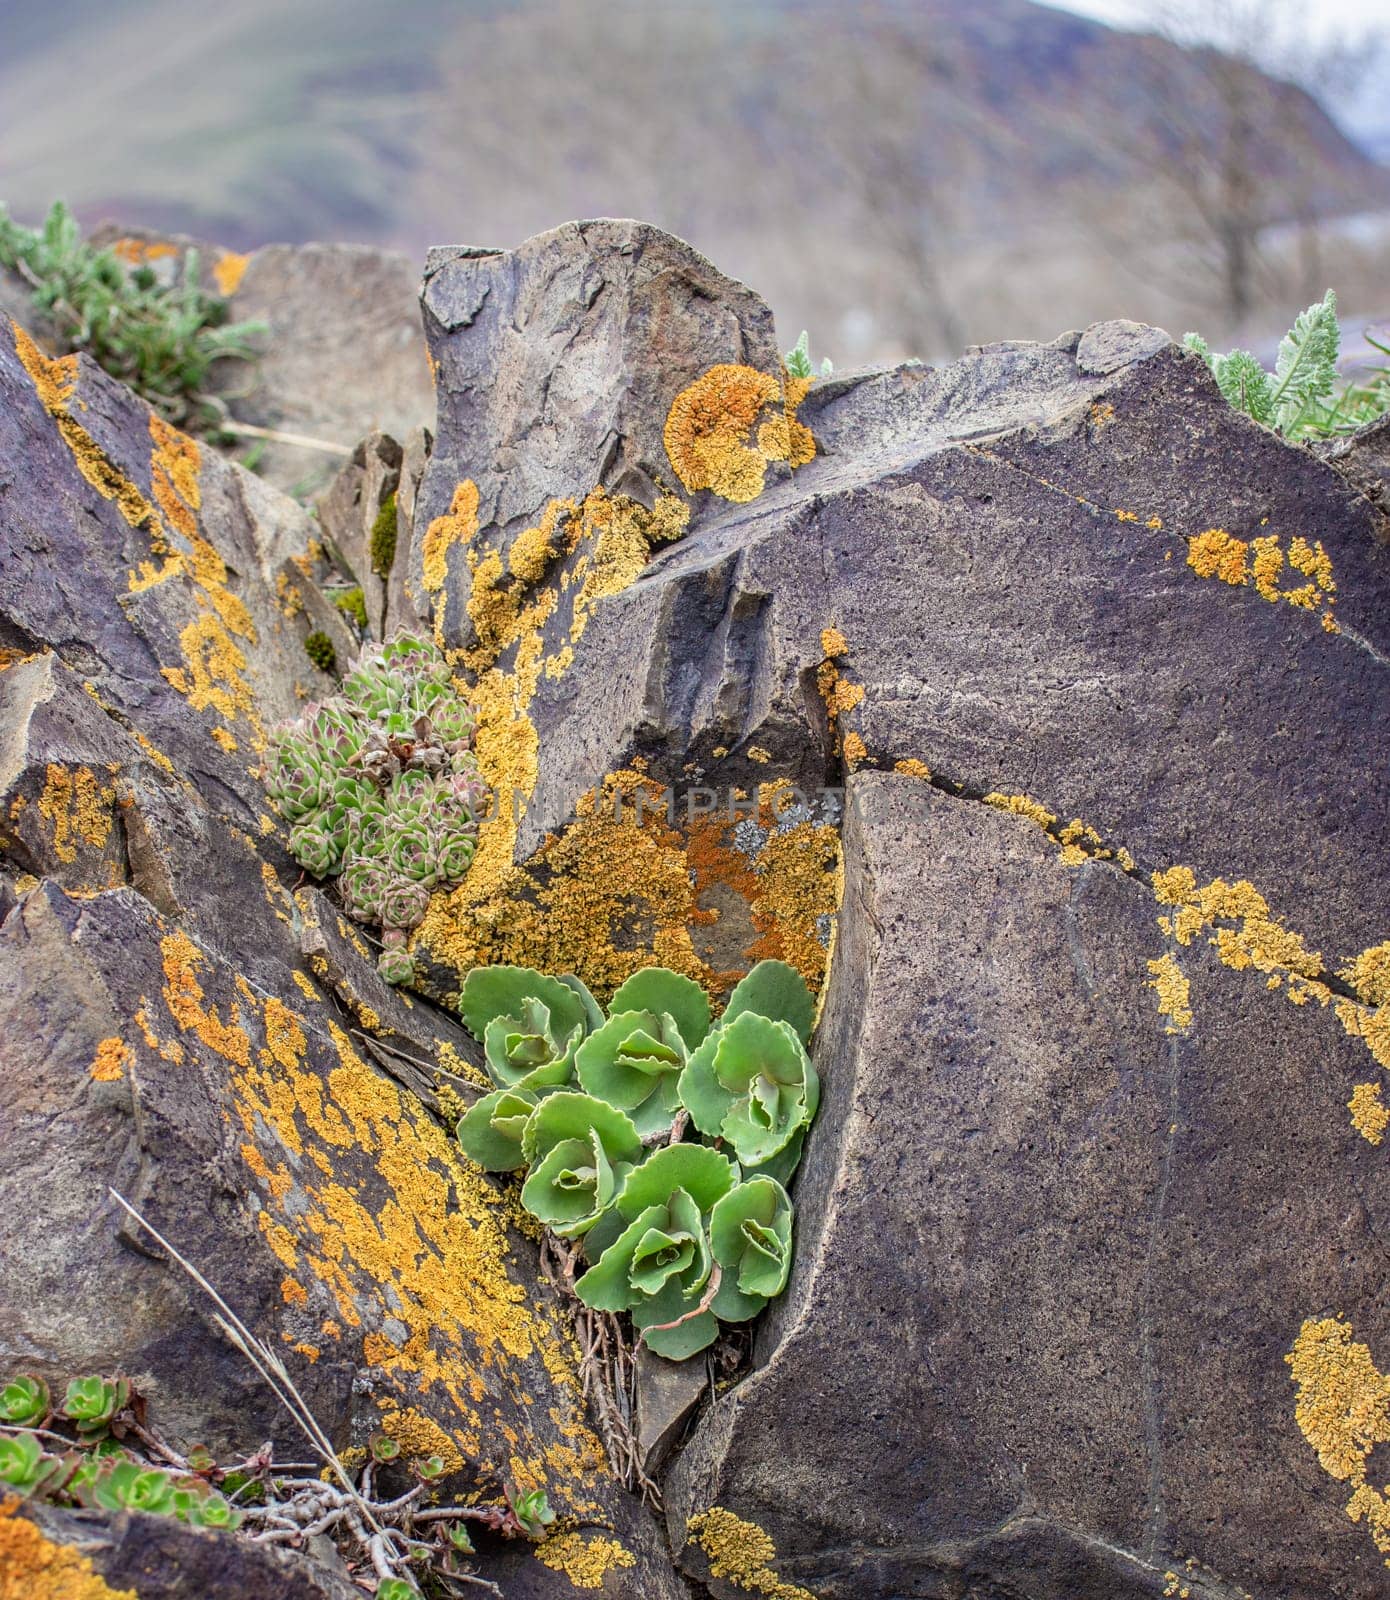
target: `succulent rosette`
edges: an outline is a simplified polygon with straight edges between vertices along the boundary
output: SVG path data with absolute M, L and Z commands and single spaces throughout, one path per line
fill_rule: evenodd
M 425 885 L 412 879 L 388 875 L 381 899 L 381 921 L 384 928 L 410 930 L 422 922 L 429 906 L 429 890 Z
M 460 1011 L 472 1034 L 483 1042 L 487 1071 L 498 1087 L 545 1095 L 573 1081 L 575 1057 L 581 1041 L 600 1014 L 588 990 L 576 979 L 561 980 L 521 967 L 503 965 L 472 969 L 460 992 Z
M 289 834 L 288 845 L 290 852 L 305 869 L 316 877 L 328 877 L 336 872 L 341 858 L 343 840 L 332 829 L 322 813 L 312 815 L 296 825 Z
M 711 1308 L 722 1322 L 748 1321 L 785 1288 L 790 1269 L 792 1250 L 792 1203 L 780 1182 L 761 1176 L 745 1179 L 715 1203 L 709 1226 L 711 1250 L 720 1270 L 720 1279 Z
M 603 1216 L 642 1157 L 644 1147 L 633 1123 L 623 1112 L 589 1095 L 559 1091 L 542 1100 L 528 1119 L 522 1134 L 522 1154 L 530 1170 L 521 1195 L 525 1208 L 563 1238 L 580 1238 Z
M 531 1093 L 509 1089 L 498 1089 L 480 1098 L 459 1120 L 456 1126 L 456 1138 L 464 1153 L 486 1170 L 507 1172 L 518 1170 L 526 1165 L 522 1142 L 524 1131 L 537 1104 L 536 1097 Z
M 416 975 L 414 959 L 407 947 L 402 944 L 384 948 L 379 954 L 376 965 L 378 973 L 385 982 L 395 985 L 410 985 L 414 980 Z
M 435 842 L 430 823 L 429 801 L 422 799 L 392 804 L 383 825 L 383 856 L 392 874 L 410 879 L 431 889 L 438 880 Z
M 698 984 L 665 968 L 647 968 L 630 977 L 613 996 L 609 1019 L 586 1038 L 576 1054 L 576 1071 L 583 1089 L 629 1113 L 643 1137 L 670 1127 L 679 1108 L 678 1081 L 690 1051 L 707 1036 L 710 1015 L 708 999 Z
M 679 1095 L 697 1129 L 708 1136 L 726 1139 L 742 1163 L 755 1167 L 778 1155 L 813 1118 L 819 1102 L 819 1079 L 794 1028 L 788 1023 L 745 1011 L 710 1035 L 690 1057 L 679 1082 Z
M 438 880 L 445 883 L 457 882 L 465 876 L 471 864 L 477 848 L 476 833 L 460 830 L 436 835 L 435 854 Z
M 711 1305 L 718 1288 L 710 1289 L 715 1260 L 709 1231 L 714 1207 L 735 1188 L 739 1169 L 719 1152 L 704 1146 L 679 1144 L 659 1149 L 627 1178 L 616 1198 L 613 1215 L 604 1219 L 602 1236 L 585 1241 L 593 1265 L 576 1281 L 575 1294 L 592 1309 L 614 1312 L 629 1311 L 646 1344 L 658 1354 L 679 1361 L 707 1347 L 718 1334 L 718 1322 Z
M 379 855 L 356 853 L 349 856 L 343 861 L 339 878 L 339 886 L 345 908 L 352 917 L 367 923 L 381 922 L 382 900 L 391 876 Z

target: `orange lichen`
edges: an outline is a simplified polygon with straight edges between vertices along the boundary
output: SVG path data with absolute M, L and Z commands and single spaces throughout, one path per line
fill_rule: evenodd
M 1390 1005 L 1390 939 L 1360 953 L 1339 975 L 1354 988 L 1360 1000 L 1370 1006 Z
M 90 1077 L 96 1082 L 112 1082 L 121 1080 L 133 1059 L 133 1053 L 128 1045 L 119 1037 L 112 1036 L 99 1042 L 90 1068 Z
M 678 394 L 670 407 L 664 429 L 664 444 L 673 468 L 687 491 L 710 490 L 722 498 L 736 502 L 752 501 L 762 492 L 768 459 L 763 452 L 749 447 L 748 440 L 762 410 L 779 397 L 780 387 L 775 379 L 746 366 L 725 363 L 714 366 Z
M 422 581 L 427 592 L 434 594 L 443 588 L 447 574 L 447 559 L 450 548 L 457 543 L 469 544 L 477 534 L 478 490 L 473 480 L 464 480 L 456 486 L 448 512 L 432 520 L 428 526 L 422 544 Z
M 1339 1317 L 1305 1320 L 1291 1352 L 1285 1358 L 1298 1389 L 1294 1416 L 1303 1435 L 1316 1452 L 1321 1466 L 1335 1480 L 1352 1485 L 1353 1493 L 1345 1508 L 1352 1522 L 1365 1521 L 1376 1548 L 1390 1559 L 1390 1487 L 1379 1491 L 1367 1483 L 1367 1466 L 1374 1447 L 1390 1442 L 1390 1377 L 1380 1374 L 1367 1346 L 1353 1341 L 1351 1325 Z
M 84 479 L 105 498 L 114 501 L 126 521 L 134 528 L 156 528 L 159 520 L 157 510 L 125 474 L 119 470 L 88 431 L 70 413 L 69 406 L 78 376 L 78 357 L 72 356 L 57 359 L 46 357 L 21 326 L 12 324 L 16 353 L 34 385 L 38 398 L 54 421 Z
M 843 755 L 847 772 L 853 772 L 867 759 L 867 748 L 861 734 L 852 730 L 845 734 L 843 741 Z
M 1377 1145 L 1382 1142 L 1386 1128 L 1390 1123 L 1390 1114 L 1383 1102 L 1381 1088 L 1377 1082 L 1356 1084 L 1348 1105 L 1353 1125 L 1359 1134 L 1371 1144 Z
M 1183 975 L 1174 955 L 1169 952 L 1155 960 L 1149 960 L 1147 964 L 1151 976 L 1147 985 L 1157 992 L 1159 1014 L 1168 1019 L 1165 1031 L 1170 1034 L 1181 1033 L 1192 1025 L 1193 1015 L 1190 1005 L 1190 981 Z
M 1026 818 L 1045 831 L 1049 831 L 1057 821 L 1057 817 L 1039 802 L 1026 795 L 993 791 L 982 797 L 985 804 L 1000 810 Z
M 811 385 L 813 379 L 792 377 L 783 373 L 784 410 L 782 414 L 763 422 L 758 430 L 758 448 L 768 460 L 786 461 L 793 468 L 807 464 L 816 455 L 816 445 L 811 431 L 797 420 L 797 412 Z
M 562 1571 L 576 1589 L 601 1589 L 608 1572 L 616 1568 L 629 1568 L 635 1566 L 635 1557 L 618 1540 L 596 1533 L 574 1530 L 551 1534 L 535 1548 L 535 1558 L 553 1570 Z
M 820 633 L 820 647 L 824 658 L 832 659 L 848 654 L 849 647 L 845 636 L 839 628 L 827 627 Z
M 0 1600 L 140 1600 L 134 1589 L 114 1589 L 106 1583 L 89 1560 L 75 1548 L 53 1542 L 44 1535 L 36 1525 L 19 1514 L 22 1502 L 13 1497 L 0 1501 Z
M 1276 535 L 1259 535 L 1248 543 L 1219 528 L 1211 528 L 1189 540 L 1187 563 L 1199 577 L 1218 579 L 1236 587 L 1252 584 L 1258 594 L 1271 604 L 1282 601 L 1298 609 L 1315 610 L 1322 606 L 1322 622 L 1326 632 L 1339 632 L 1333 612 L 1336 588 L 1331 560 L 1320 542 L 1311 544 L 1299 535 L 1290 540 L 1287 563 L 1312 581 L 1293 589 L 1280 589 L 1279 582 L 1285 567 L 1285 553 Z
M 161 668 L 162 675 L 184 696 L 195 710 L 212 709 L 229 722 L 240 716 L 250 719 L 255 717 L 255 698 L 243 675 L 248 665 L 246 656 L 217 617 L 205 612 L 180 630 L 180 644 L 187 664 L 186 668 Z
M 85 766 L 71 768 L 48 762 L 45 771 L 45 784 L 37 802 L 37 811 L 52 827 L 54 853 L 60 862 L 69 865 L 76 861 L 81 847 L 100 850 L 107 844 L 113 827 L 115 792 L 113 786 L 99 784 L 91 769 Z
M 771 1565 L 777 1554 L 773 1541 L 760 1527 L 723 1508 L 716 1506 L 687 1519 L 686 1534 L 707 1556 L 711 1575 L 749 1593 L 765 1596 L 769 1600 L 816 1600 L 809 1590 L 781 1579 Z
M 193 1035 L 209 1049 L 232 1064 L 247 1067 L 250 1062 L 250 1044 L 245 1031 L 239 1024 L 238 1006 L 232 1002 L 227 1022 L 223 1021 L 215 1007 L 208 1006 L 197 974 L 204 960 L 202 953 L 183 932 L 175 931 L 160 940 L 165 981 L 164 998 L 171 1015 L 182 1031 Z
M 219 293 L 226 298 L 232 296 L 239 288 L 250 260 L 250 255 L 224 251 L 213 264 L 212 271 Z
M 382 1409 L 381 1430 L 401 1447 L 402 1455 L 407 1462 L 421 1461 L 438 1456 L 443 1463 L 445 1472 L 451 1474 L 463 1470 L 465 1461 L 455 1442 L 435 1420 L 415 1409 L 385 1402 Z
M 916 758 L 905 758 L 894 763 L 894 771 L 900 774 L 927 780 L 931 778 L 931 772 L 925 763 Z

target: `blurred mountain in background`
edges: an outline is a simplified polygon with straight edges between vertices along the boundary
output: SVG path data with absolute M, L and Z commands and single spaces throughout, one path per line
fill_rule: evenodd
M 89 225 L 106 217 L 209 237 L 234 248 L 315 238 L 393 244 L 418 255 L 431 243 L 509 244 L 572 216 L 636 215 L 675 231 L 770 298 L 786 336 L 809 326 L 816 351 L 843 361 L 948 353 L 973 340 L 1042 336 L 1118 313 L 1221 335 L 1275 325 L 1334 282 L 1348 311 L 1380 312 L 1390 177 L 1304 90 L 1235 59 L 1018 0 L 706 0 L 706 4 L 583 0 L 506 4 L 472 0 L 232 0 L 196 13 L 176 0 L 20 0 L 7 6 L 0 66 L 0 200 L 30 223 L 61 195 Z

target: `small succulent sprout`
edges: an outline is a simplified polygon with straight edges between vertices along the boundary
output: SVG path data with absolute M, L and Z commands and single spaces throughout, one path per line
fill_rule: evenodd
M 434 842 L 437 874 L 440 881 L 457 882 L 467 875 L 477 848 L 476 832 L 461 828 L 438 834 Z
M 0 1423 L 23 1427 L 40 1426 L 51 1409 L 51 1395 L 47 1383 L 40 1378 L 30 1375 L 17 1375 L 0 1387 Z
M 382 979 L 389 984 L 405 987 L 412 984 L 416 976 L 415 961 L 410 951 L 403 943 L 383 948 L 377 959 L 377 970 Z
M 447 1532 L 450 1543 L 455 1551 L 460 1554 L 475 1554 L 475 1548 L 466 1524 L 461 1521 L 448 1525 Z
M 389 1462 L 398 1459 L 401 1453 L 401 1446 L 396 1440 L 383 1432 L 377 1430 L 369 1438 L 368 1447 L 373 1460 L 379 1463 Z
M 680 1078 L 679 1094 L 696 1127 L 708 1137 L 727 1139 L 742 1164 L 756 1167 L 780 1153 L 813 1118 L 819 1102 L 819 1080 L 794 1027 L 787 1021 L 776 1021 L 747 1010 L 712 1033 L 691 1056 Z
M 316 877 L 325 878 L 334 874 L 341 858 L 342 842 L 321 813 L 299 823 L 291 830 L 288 840 L 290 852 L 304 869 Z
M 744 1012 L 750 1012 L 775 1021 L 785 1021 L 792 1027 L 803 1044 L 809 1041 L 814 1018 L 815 1003 L 801 974 L 787 963 L 777 960 L 765 960 L 758 963 L 741 979 L 732 992 L 721 1019 L 721 1026 L 726 1026 Z
M 414 1464 L 414 1470 L 421 1479 L 426 1482 L 432 1482 L 444 1476 L 447 1470 L 446 1464 L 443 1458 L 437 1454 L 421 1460 L 417 1460 Z
M 429 890 L 425 885 L 407 878 L 389 876 L 381 897 L 381 918 L 383 927 L 409 931 L 423 921 L 429 905 Z
M 186 1518 L 192 1524 L 214 1529 L 235 1529 L 240 1526 L 243 1516 L 221 1493 L 210 1492 L 196 1496 Z
M 112 1460 L 101 1469 L 92 1486 L 92 1496 L 96 1505 L 108 1511 L 129 1510 L 159 1515 L 176 1515 L 175 1486 L 171 1478 L 160 1469 L 130 1460 Z
M 611 1238 L 616 1221 L 608 1221 L 604 1231 L 605 1248 L 575 1286 L 576 1295 L 593 1310 L 628 1311 L 649 1347 L 658 1354 L 679 1361 L 710 1345 L 718 1333 L 717 1319 L 709 1306 L 709 1288 L 714 1262 L 707 1226 L 714 1206 L 734 1187 L 739 1171 L 725 1156 L 706 1146 L 679 1143 L 658 1150 L 628 1177 L 614 1207 L 623 1231 Z
M 358 852 L 344 861 L 339 879 L 339 886 L 345 908 L 350 915 L 363 922 L 376 923 L 381 920 L 382 899 L 390 877 L 379 856 Z
M 712 1253 L 721 1270 L 720 1282 L 711 1305 L 715 1315 L 725 1322 L 748 1321 L 785 1288 L 791 1264 L 792 1204 L 781 1184 L 767 1177 L 755 1177 L 741 1182 L 714 1204 L 709 1227 Z
M 185 1458 L 191 1472 L 201 1475 L 212 1473 L 217 1469 L 214 1455 L 206 1445 L 199 1443 L 192 1446 L 188 1451 Z
M 523 1154 L 531 1169 L 522 1190 L 522 1204 L 563 1238 L 580 1238 L 594 1225 L 613 1202 L 620 1188 L 644 1153 L 640 1137 L 630 1118 L 623 1112 L 589 1095 L 561 1091 L 542 1100 L 527 1122 L 523 1133 Z
M 64 1416 L 76 1424 L 79 1434 L 85 1437 L 104 1433 L 118 1413 L 130 1403 L 130 1385 L 126 1379 L 110 1379 L 94 1375 L 72 1379 L 67 1386 L 62 1409 Z
M 67 1470 L 61 1459 L 45 1454 L 37 1439 L 32 1434 L 23 1433 L 14 1435 L 0 1435 L 0 1484 L 5 1490 L 22 1495 L 32 1495 L 54 1481 Z
M 463 1152 L 487 1171 L 516 1171 L 527 1165 L 522 1143 L 525 1128 L 537 1104 L 534 1094 L 519 1090 L 499 1089 L 480 1098 L 459 1120 L 456 1126 L 456 1136 Z
M 555 1514 L 549 1504 L 546 1491 L 541 1487 L 521 1494 L 508 1486 L 508 1501 L 515 1516 L 523 1531 L 532 1539 L 540 1539 L 544 1537 L 546 1527 L 555 1521 Z
M 576 1071 L 583 1090 L 628 1113 L 642 1137 L 669 1128 L 679 1107 L 677 1084 L 687 1058 L 686 1044 L 676 1021 L 668 1014 L 636 1010 L 618 1012 L 581 1044 L 576 1054 Z
M 376 1600 L 420 1600 L 420 1590 L 409 1580 L 397 1577 L 387 1577 L 380 1580 L 375 1591 Z

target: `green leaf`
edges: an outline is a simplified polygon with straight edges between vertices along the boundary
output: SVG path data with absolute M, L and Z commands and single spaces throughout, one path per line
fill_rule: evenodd
M 643 1341 L 657 1354 L 674 1361 L 684 1360 L 708 1347 L 718 1335 L 718 1322 L 712 1310 L 696 1311 L 702 1297 L 701 1290 L 683 1294 L 674 1286 L 632 1308 L 633 1325 L 640 1333 Z M 660 1326 L 672 1323 L 677 1325 L 670 1327 Z
M 1214 368 L 1214 356 L 1206 340 L 1196 332 L 1189 332 L 1184 335 L 1182 343 L 1185 348 L 1199 355 L 1210 369 Z
M 736 1097 L 720 1083 L 715 1074 L 713 1065 L 720 1032 L 716 1030 L 692 1053 L 678 1081 L 679 1098 L 697 1129 L 710 1138 L 719 1137 L 725 1117 L 732 1108 Z
M 697 1064 L 694 1057 L 681 1081 L 681 1092 L 697 1126 L 708 1136 L 729 1139 L 740 1162 L 758 1166 L 778 1154 L 814 1116 L 819 1102 L 819 1080 L 792 1025 L 746 1011 L 716 1030 L 711 1060 Z M 726 1109 L 716 1129 L 706 1125 L 719 1100 L 721 1091 Z
M 720 1023 L 725 1026 L 740 1015 L 749 1012 L 774 1020 L 783 1020 L 791 1025 L 803 1043 L 809 1040 L 815 1012 L 814 1001 L 800 973 L 786 963 L 778 960 L 766 960 L 756 964 L 734 988 Z
M 741 1182 L 714 1206 L 710 1222 L 711 1250 L 721 1269 L 721 1281 L 712 1307 L 724 1321 L 746 1321 L 785 1288 L 791 1261 L 792 1204 L 781 1185 L 766 1177 Z
M 584 1304 L 595 1310 L 617 1312 L 627 1309 L 638 1296 L 629 1279 L 630 1268 L 639 1243 L 650 1230 L 666 1219 L 665 1203 L 654 1203 L 641 1210 L 604 1251 L 601 1256 L 575 1283 L 575 1293 Z
M 527 1162 L 534 1164 L 562 1140 L 586 1137 L 591 1129 L 598 1131 L 610 1161 L 640 1161 L 642 1153 L 641 1140 L 630 1118 L 622 1111 L 587 1094 L 566 1091 L 544 1098 L 527 1125 L 523 1141 L 523 1149 Z
M 460 1119 L 456 1128 L 456 1136 L 463 1152 L 487 1171 L 515 1171 L 527 1165 L 522 1146 L 523 1131 L 537 1103 L 534 1095 L 511 1090 L 498 1090 L 480 1098 Z
M 575 974 L 563 973 L 557 976 L 557 981 L 569 988 L 578 996 L 585 1011 L 586 1023 L 586 1031 L 592 1032 L 601 1026 L 604 1020 L 603 1011 L 586 985 Z
M 795 1172 L 801 1161 L 807 1128 L 803 1126 L 798 1128 L 788 1143 L 765 1161 L 757 1164 L 742 1164 L 745 1178 L 768 1177 L 785 1186 Z
M 1216 357 L 1213 368 L 1220 391 L 1231 406 L 1268 426 L 1274 418 L 1274 402 L 1269 376 L 1250 352 L 1237 349 L 1226 355 Z
M 610 1017 L 628 1011 L 643 1011 L 668 1015 L 673 1018 L 688 1050 L 697 1047 L 708 1033 L 710 1022 L 710 1004 L 704 989 L 692 980 L 665 968 L 652 967 L 640 970 L 627 979 L 615 993 L 609 1008 Z
M 667 1014 L 658 1015 L 648 1012 L 627 1011 L 616 1014 L 578 1048 L 575 1068 L 584 1091 L 629 1113 L 640 1136 L 669 1128 L 678 1107 L 678 1079 L 686 1060 L 685 1046 L 675 1020 Z
M 678 1144 L 657 1149 L 645 1162 L 630 1173 L 616 1201 L 619 1212 L 632 1219 L 652 1204 L 667 1205 L 676 1189 L 684 1190 L 705 1214 L 733 1186 L 739 1171 L 728 1158 L 704 1145 Z
M 477 1039 L 484 1040 L 488 1022 L 499 1016 L 518 1016 L 523 1002 L 528 999 L 539 1000 L 549 1010 L 552 1026 L 558 1034 L 587 1026 L 586 1008 L 580 995 L 560 981 L 523 967 L 496 965 L 473 968 L 466 977 L 460 993 L 459 1008 L 465 1023 Z
M 484 1037 L 485 1065 L 497 1086 L 539 1095 L 572 1082 L 575 1053 L 582 1035 L 582 1026 L 556 1025 L 549 1008 L 539 999 L 528 997 L 522 1001 L 517 1013 L 494 1017 L 486 1026 Z
M 1285 433 L 1294 431 L 1311 403 L 1331 394 L 1336 383 L 1340 336 L 1334 291 L 1329 288 L 1322 301 L 1310 306 L 1296 318 L 1293 328 L 1281 341 L 1277 356 L 1271 406 L 1278 425 Z

